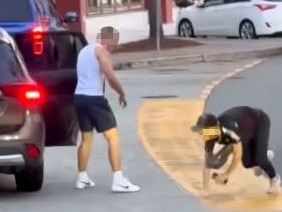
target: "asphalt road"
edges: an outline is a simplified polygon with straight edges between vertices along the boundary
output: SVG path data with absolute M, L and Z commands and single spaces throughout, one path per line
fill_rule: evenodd
M 47 148 L 45 155 L 45 179 L 43 188 L 40 192 L 32 193 L 18 193 L 14 191 L 15 186 L 13 177 L 0 175 L 0 212 L 16 212 L 20 211 L 31 212 L 55 212 L 59 211 L 74 212 L 78 211 L 91 212 L 95 211 L 104 212 L 112 211 L 119 212 L 129 212 L 160 211 L 164 212 L 211 211 L 201 206 L 196 198 L 188 194 L 164 173 L 149 156 L 145 151 L 139 139 L 136 131 L 137 117 L 137 112 L 140 105 L 145 99 L 142 97 L 152 95 L 174 95 L 180 98 L 194 98 L 200 94 L 202 89 L 207 82 L 217 77 L 225 72 L 231 71 L 249 62 L 244 61 L 240 62 L 194 64 L 187 67 L 175 67 L 170 70 L 154 71 L 150 70 L 122 71 L 117 73 L 126 89 L 129 103 L 129 107 L 124 110 L 119 107 L 117 103 L 117 96 L 107 88 L 107 96 L 117 116 L 120 131 L 122 147 L 122 162 L 124 171 L 131 181 L 142 186 L 142 192 L 131 194 L 114 194 L 110 192 L 111 181 L 112 179 L 107 157 L 107 145 L 101 135 L 95 135 L 94 141 L 93 152 L 91 156 L 88 172 L 96 183 L 96 188 L 79 191 L 74 189 L 76 177 L 76 148 L 72 147 Z
M 230 107 L 238 105 L 247 105 L 261 108 L 268 113 L 272 121 L 270 141 L 270 148 L 275 150 L 274 164 L 278 172 L 282 175 L 282 144 L 281 139 L 282 133 L 281 129 L 282 111 L 282 104 L 281 97 L 282 85 L 281 81 L 282 77 L 281 67 L 282 63 L 282 57 L 274 57 L 247 71 L 241 73 L 225 81 L 213 91 L 207 102 L 205 110 L 211 112 L 218 114 Z

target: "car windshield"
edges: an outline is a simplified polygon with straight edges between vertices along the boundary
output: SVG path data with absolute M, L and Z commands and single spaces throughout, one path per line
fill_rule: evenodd
M 31 22 L 33 18 L 32 15 L 32 11 L 28 0 L 0 0 L 0 6 L 1 10 L 0 15 L 0 22 Z
M 15 53 L 11 47 L 11 46 L 1 41 L 0 42 L 0 56 L 1 54 L 0 61 L 0 82 L 17 82 L 22 81 L 24 80 L 24 76 L 23 71 L 21 67 L 18 62 L 17 57 L 16 59 Z

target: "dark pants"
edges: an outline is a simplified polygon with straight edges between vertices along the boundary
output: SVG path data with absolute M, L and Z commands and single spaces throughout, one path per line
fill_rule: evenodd
M 267 155 L 269 140 L 270 128 L 271 124 L 270 119 L 267 114 L 262 111 L 260 111 L 255 131 L 253 138 L 246 142 L 243 142 L 243 153 L 242 162 L 245 168 L 252 168 L 256 166 L 260 167 L 270 178 L 276 177 L 276 173 L 272 164 L 268 158 Z

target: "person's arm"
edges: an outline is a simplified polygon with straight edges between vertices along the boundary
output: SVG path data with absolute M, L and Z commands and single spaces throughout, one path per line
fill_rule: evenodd
M 213 141 L 209 142 L 206 142 L 205 145 L 205 154 L 203 172 L 203 189 L 204 191 L 208 191 L 209 189 L 210 180 L 211 176 L 211 166 L 212 162 L 210 161 L 211 159 L 210 155 L 213 155 L 213 151 L 215 144 L 215 142 Z
M 114 72 L 111 59 L 110 54 L 107 50 L 102 47 L 98 46 L 95 51 L 97 59 L 98 59 L 101 70 L 103 73 L 108 82 L 112 89 L 113 89 L 118 93 L 120 97 L 125 98 L 125 93 Z
M 203 172 L 203 189 L 204 191 L 208 191 L 209 189 L 210 180 L 211 176 L 211 170 L 208 166 L 206 162 L 204 165 Z M 206 157 L 205 161 L 206 159 L 207 161 L 207 153 L 204 153 L 206 154 L 205 159 Z
M 231 175 L 238 166 L 239 162 L 240 163 L 242 156 L 242 142 L 237 142 L 237 143 L 233 145 L 233 156 L 232 161 L 230 165 L 226 171 L 225 174 L 229 176 Z
M 230 136 L 230 138 L 234 141 L 233 146 L 233 157 L 232 161 L 230 165 L 224 174 L 228 177 L 232 174 L 237 167 L 240 161 L 241 161 L 242 155 L 242 144 L 241 139 L 234 130 L 226 129 L 228 128 L 223 127 L 222 130 L 226 135 Z M 231 126 L 230 128 L 232 129 Z

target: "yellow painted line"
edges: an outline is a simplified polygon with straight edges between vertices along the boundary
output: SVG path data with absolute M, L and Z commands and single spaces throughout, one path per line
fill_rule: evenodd
M 207 85 L 199 99 L 191 100 L 182 99 L 172 100 L 153 100 L 144 102 L 139 109 L 138 114 L 138 133 L 144 147 L 157 164 L 174 180 L 186 191 L 197 197 L 206 206 L 225 210 L 258 211 L 282 211 L 282 195 L 275 196 L 266 194 L 266 190 L 268 187 L 268 180 L 263 177 L 255 177 L 252 170 L 247 170 L 240 167 L 234 174 L 227 185 L 222 186 L 216 185 L 212 180 L 211 189 L 211 194 L 208 198 L 204 198 L 200 195 L 200 191 L 202 184 L 202 175 L 203 157 L 204 153 L 203 144 L 195 134 L 190 131 L 190 126 L 194 124 L 198 116 L 203 112 L 205 104 L 205 100 L 215 87 L 227 78 L 239 73 L 260 63 L 262 61 L 256 61 L 251 64 L 246 65 L 244 68 L 238 69 L 231 73 L 225 75 Z
M 201 169 L 200 165 L 203 158 L 201 158 L 201 150 L 195 141 L 196 137 L 190 134 L 189 127 L 195 120 L 197 116 L 203 107 L 203 102 L 198 100 L 194 101 L 180 100 L 169 101 L 163 100 L 158 100 L 154 101 L 146 101 L 140 108 L 138 114 L 138 133 L 146 150 L 150 155 L 163 170 L 177 182 L 186 189 L 195 194 L 199 189 L 200 184 L 197 176 Z

